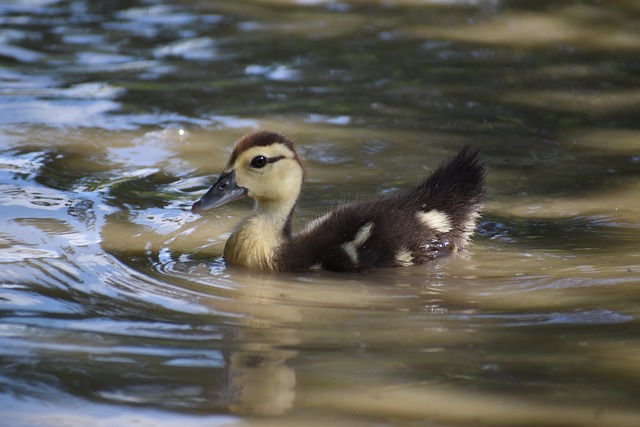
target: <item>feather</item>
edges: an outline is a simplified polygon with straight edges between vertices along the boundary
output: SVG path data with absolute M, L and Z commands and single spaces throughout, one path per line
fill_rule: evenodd
M 416 187 L 407 192 L 361 202 L 347 203 L 311 222 L 297 234 L 291 234 L 291 219 L 305 172 L 302 160 L 296 152 L 294 143 L 282 134 L 260 131 L 245 136 L 235 146 L 222 178 L 193 207 L 193 212 L 199 212 L 209 206 L 219 206 L 227 199 L 234 200 L 240 197 L 252 197 L 256 203 L 254 214 L 240 223 L 225 245 L 224 256 L 229 262 L 256 268 L 284 271 L 301 271 L 318 268 L 336 271 L 365 271 L 376 268 L 418 264 L 465 248 L 475 228 L 483 203 L 486 169 L 478 159 L 478 151 L 466 146 L 452 159 L 438 168 Z M 233 191 L 232 198 L 226 195 Z

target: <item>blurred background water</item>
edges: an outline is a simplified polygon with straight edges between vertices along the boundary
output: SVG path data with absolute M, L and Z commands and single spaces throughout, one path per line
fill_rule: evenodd
M 450 0 L 245 0 L 111 0 L 4 0 L 0 2 L 0 415 L 4 426 L 243 425 L 640 426 L 640 121 L 640 4 L 631 0 L 594 1 Z M 299 226 L 345 199 L 386 194 L 407 188 L 467 143 L 480 148 L 490 170 L 487 205 L 472 247 L 464 253 L 422 266 L 363 274 L 263 274 L 226 266 L 219 258 L 230 229 L 251 207 L 240 202 L 197 217 L 188 209 L 222 169 L 233 144 L 242 134 L 260 127 L 285 132 L 297 141 L 311 168 L 295 220 Z

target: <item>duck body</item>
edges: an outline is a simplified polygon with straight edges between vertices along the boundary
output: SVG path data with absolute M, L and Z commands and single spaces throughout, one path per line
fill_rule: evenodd
M 367 271 L 375 268 L 415 265 L 465 248 L 476 226 L 484 193 L 485 168 L 478 160 L 478 153 L 466 147 L 448 163 L 441 166 L 419 185 L 408 192 L 371 200 L 344 204 L 311 222 L 296 234 L 291 232 L 291 217 L 300 192 L 304 173 L 304 168 L 292 142 L 281 134 L 262 131 L 245 136 L 237 143 L 227 166 L 217 182 L 191 207 L 194 213 L 244 197 L 252 197 L 255 201 L 254 213 L 239 224 L 226 242 L 223 256 L 228 263 L 266 270 L 297 271 L 320 269 L 335 271 Z

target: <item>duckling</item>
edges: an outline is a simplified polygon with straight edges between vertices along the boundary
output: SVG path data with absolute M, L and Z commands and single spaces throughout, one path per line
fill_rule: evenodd
M 225 244 L 223 256 L 227 263 L 264 270 L 287 271 L 303 271 L 313 269 L 361 272 L 380 267 L 406 266 L 423 263 L 439 256 L 455 252 L 466 247 L 476 226 L 484 194 L 485 166 L 478 161 L 478 151 L 465 147 L 449 162 L 441 166 L 416 187 L 407 192 L 366 201 L 344 204 L 312 221 L 299 232 L 292 234 L 292 215 L 301 190 L 305 169 L 293 142 L 282 134 L 266 131 L 258 131 L 244 136 L 238 141 L 224 170 L 212 187 L 192 206 L 192 212 L 197 213 L 246 197 L 253 199 L 255 204 L 254 213 L 240 222 Z

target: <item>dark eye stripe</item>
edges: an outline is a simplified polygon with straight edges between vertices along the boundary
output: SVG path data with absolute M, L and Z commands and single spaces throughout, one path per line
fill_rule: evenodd
M 260 155 L 253 158 L 250 163 L 250 167 L 257 169 L 261 169 L 269 163 L 274 163 L 280 160 L 285 158 L 285 156 L 283 155 L 270 158 L 267 157 L 262 155 Z
M 279 156 L 270 158 L 267 158 L 267 163 L 274 163 L 280 160 L 285 158 L 284 154 Z

